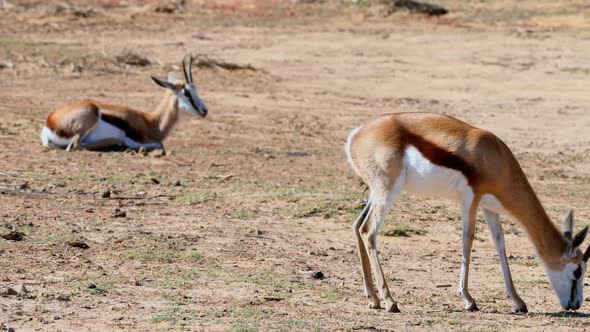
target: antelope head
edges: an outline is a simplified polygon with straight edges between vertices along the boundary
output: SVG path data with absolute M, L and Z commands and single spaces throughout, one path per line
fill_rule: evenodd
M 179 108 L 180 110 L 190 114 L 195 114 L 201 117 L 205 117 L 208 111 L 207 107 L 200 98 L 196 87 L 193 82 L 192 71 L 192 56 L 187 54 L 183 60 L 183 65 L 184 81 L 175 78 L 173 74 L 170 74 L 167 81 L 161 80 L 155 77 L 151 77 L 154 82 L 160 86 L 171 90 L 179 99 Z
M 550 267 L 546 267 L 549 278 L 559 299 L 561 306 L 566 310 L 576 310 L 580 308 L 584 299 L 583 296 L 583 278 L 587 268 L 587 262 L 590 257 L 590 245 L 583 253 L 580 249 L 588 232 L 588 225 L 573 237 L 573 230 L 574 226 L 573 211 L 570 211 L 564 222 L 563 233 L 566 243 L 565 249 L 559 262 L 551 265 L 562 267 L 559 269 L 554 269 Z

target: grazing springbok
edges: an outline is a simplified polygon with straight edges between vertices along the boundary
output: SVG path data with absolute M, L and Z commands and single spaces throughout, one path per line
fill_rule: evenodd
M 53 112 L 47 117 L 46 124 L 41 133 L 42 144 L 47 147 L 65 149 L 69 151 L 78 147 L 86 149 L 109 149 L 117 146 L 132 149 L 163 149 L 162 141 L 166 138 L 177 121 L 179 110 L 205 117 L 208 111 L 206 106 L 199 97 L 192 76 L 192 58 L 189 54 L 183 58 L 183 68 L 185 81 L 178 80 L 171 73 L 166 81 L 151 77 L 154 82 L 167 90 L 163 99 L 154 112 L 142 112 L 123 106 L 105 104 L 92 101 L 84 101 L 64 107 Z
M 468 291 L 468 280 L 470 257 L 475 228 L 477 209 L 481 208 L 495 244 L 501 265 L 507 292 L 514 305 L 514 310 L 519 313 L 527 313 L 527 306 L 516 292 L 512 279 L 505 250 L 505 241 L 499 217 L 499 213 L 509 213 L 519 221 L 532 242 L 563 308 L 575 310 L 579 309 L 583 301 L 583 276 L 586 271 L 586 263 L 590 255 L 590 246 L 583 254 L 580 248 L 588 232 L 588 225 L 573 237 L 573 215 L 571 211 L 565 220 L 563 234 L 552 223 L 511 151 L 502 141 L 490 132 L 480 129 L 448 116 L 425 113 L 401 113 L 383 115 L 355 129 L 350 133 L 346 146 L 348 161 L 355 172 L 370 188 L 370 196 L 364 209 L 354 223 L 354 228 L 361 262 L 365 293 L 369 300 L 369 308 L 380 308 L 380 299 L 375 293 L 371 271 L 371 266 L 375 271 L 378 290 L 388 312 L 400 312 L 388 289 L 378 256 L 376 240 L 379 228 L 402 191 L 422 195 L 449 198 L 460 202 L 462 210 L 463 244 L 459 291 L 466 303 L 465 310 L 478 311 L 476 303 Z

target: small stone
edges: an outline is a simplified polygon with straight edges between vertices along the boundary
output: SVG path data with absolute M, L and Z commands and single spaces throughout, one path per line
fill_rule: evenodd
M 113 217 L 118 218 L 124 218 L 126 217 L 126 213 L 125 211 L 118 208 L 116 208 L 114 212 Z
M 325 278 L 324 274 L 320 271 L 316 271 L 312 273 L 311 276 L 312 279 L 321 280 L 323 280 Z
M 111 196 L 111 192 L 110 190 L 106 190 L 102 192 L 101 197 L 104 198 L 110 198 Z
M 58 320 L 62 319 L 62 316 L 58 314 L 54 315 L 53 318 L 54 320 Z
M 91 283 L 89 284 L 88 284 L 87 288 L 90 289 L 96 289 L 97 286 L 95 284 Z
M 18 292 L 12 288 L 10 287 L 3 293 L 6 295 L 10 296 L 14 296 L 18 295 Z
M 182 186 L 182 184 L 180 180 L 175 180 L 172 184 L 172 186 L 178 187 Z
M 115 57 L 116 60 L 120 63 L 122 63 L 135 66 L 147 66 L 151 65 L 152 62 L 150 60 L 143 56 L 132 52 L 127 52 Z
M 155 184 L 159 185 L 161 182 L 156 178 L 151 178 L 151 181 Z
M 55 296 L 55 299 L 59 301 L 66 302 L 70 301 L 70 296 L 65 294 L 59 294 Z
M 23 183 L 22 183 L 17 186 L 17 190 L 25 190 L 30 189 L 30 187 L 28 183 L 29 182 L 25 182 Z
M 12 232 L 6 234 L 0 235 L 0 237 L 4 238 L 5 240 L 16 241 L 22 241 L 24 238 L 25 234 L 21 232 L 16 231 L 12 231 Z
M 83 249 L 87 249 L 90 248 L 88 244 L 86 244 L 83 240 L 77 239 L 76 240 L 72 240 L 67 242 L 68 245 L 74 247 Z

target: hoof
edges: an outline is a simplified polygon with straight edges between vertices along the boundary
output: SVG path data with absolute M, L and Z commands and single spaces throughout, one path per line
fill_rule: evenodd
M 465 307 L 465 310 L 471 312 L 475 312 L 479 311 L 479 309 L 476 304 L 475 302 L 470 304 Z
M 395 313 L 399 313 L 401 312 L 398 307 L 397 304 L 398 303 L 393 302 L 391 303 L 387 303 L 386 306 L 386 311 L 389 312 Z
M 518 314 L 524 314 L 528 313 L 528 310 L 526 305 L 523 305 L 523 306 L 515 308 L 515 313 Z
M 371 309 L 381 309 L 380 302 L 378 301 L 374 301 L 370 300 L 368 306 Z

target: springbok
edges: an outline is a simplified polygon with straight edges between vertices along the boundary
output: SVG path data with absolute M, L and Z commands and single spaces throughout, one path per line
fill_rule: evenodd
M 590 255 L 590 246 L 583 254 L 580 249 L 588 231 L 588 225 L 573 237 L 573 212 L 569 213 L 564 223 L 563 235 L 552 223 L 510 149 L 492 133 L 472 126 L 454 118 L 442 115 L 425 113 L 401 113 L 383 115 L 360 126 L 350 133 L 345 149 L 351 167 L 370 189 L 368 202 L 353 226 L 358 246 L 364 283 L 365 294 L 369 299 L 369 308 L 380 308 L 380 299 L 375 292 L 370 267 L 374 269 L 381 299 L 385 301 L 385 310 L 392 312 L 400 312 L 388 289 L 378 256 L 376 239 L 380 225 L 390 211 L 395 200 L 402 191 L 422 195 L 450 198 L 461 203 L 462 211 L 462 234 L 463 244 L 459 291 L 466 303 L 465 310 L 477 311 L 478 307 L 468 290 L 468 280 L 471 248 L 474 237 L 477 209 L 481 208 L 495 244 L 501 265 L 507 292 L 516 312 L 525 314 L 528 310 L 525 303 L 516 292 L 512 279 L 505 250 L 505 242 L 499 216 L 503 212 L 509 213 L 519 221 L 532 242 L 563 308 L 575 310 L 579 309 L 583 301 L 583 278 Z
M 154 82 L 167 90 L 163 99 L 153 112 L 142 112 L 123 106 L 105 104 L 92 101 L 84 101 L 67 106 L 50 113 L 41 132 L 41 141 L 45 147 L 65 149 L 69 151 L 78 147 L 86 149 L 102 149 L 120 146 L 131 149 L 163 149 L 162 142 L 171 131 L 178 119 L 179 110 L 202 117 L 206 116 L 208 111 L 206 106 L 199 97 L 192 76 L 192 58 L 189 54 L 183 58 L 183 69 L 185 81 L 178 80 L 171 73 L 166 81 L 151 77 Z

